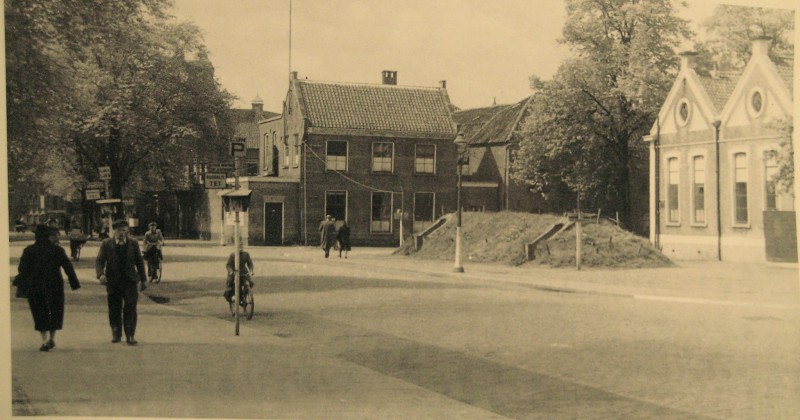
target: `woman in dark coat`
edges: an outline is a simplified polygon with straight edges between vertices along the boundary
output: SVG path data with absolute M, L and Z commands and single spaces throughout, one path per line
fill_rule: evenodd
M 55 347 L 54 339 L 56 331 L 62 329 L 64 314 L 64 282 L 60 271 L 62 267 L 67 274 L 72 291 L 81 287 L 73 267 L 68 258 L 63 248 L 51 241 L 52 230 L 44 225 L 38 225 L 35 231 L 35 243 L 25 248 L 18 267 L 19 273 L 15 281 L 19 287 L 23 288 L 27 296 L 36 330 L 40 332 L 43 343 L 39 351 L 48 351 Z
M 345 257 L 343 258 L 347 258 L 347 252 L 351 249 L 350 242 L 350 229 L 346 221 L 344 221 L 342 226 L 339 229 L 337 235 L 337 239 L 339 243 L 339 257 L 342 258 L 342 251 L 344 251 Z

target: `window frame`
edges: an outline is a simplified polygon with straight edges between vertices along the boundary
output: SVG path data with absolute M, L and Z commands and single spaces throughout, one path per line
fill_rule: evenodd
M 667 171 L 666 184 L 666 211 L 667 215 L 666 222 L 667 226 L 680 226 L 680 183 L 681 179 L 680 160 L 679 156 L 676 155 L 666 156 L 666 165 Z M 676 167 L 676 171 L 673 172 L 669 162 L 675 161 Z M 670 190 L 674 184 L 675 194 L 674 201 L 671 196 L 672 192 Z M 676 217 L 677 218 L 673 219 L 672 208 L 673 200 L 675 205 L 674 209 Z M 673 173 L 677 175 L 676 183 L 673 183 L 672 177 Z
M 771 148 L 767 148 L 762 153 L 763 163 L 763 202 L 762 209 L 765 211 L 780 211 L 778 188 L 776 184 L 773 184 L 771 194 L 770 191 L 770 177 L 779 174 L 780 167 L 777 158 L 778 150 Z M 769 203 L 770 193 L 775 206 L 771 208 L 768 205 Z M 772 175 L 770 173 L 770 168 L 774 168 L 774 171 Z M 773 154 L 773 158 L 769 158 L 768 154 Z M 774 166 L 770 165 L 770 162 L 774 162 Z
M 339 221 L 343 220 L 347 222 L 349 214 L 348 215 L 349 201 L 349 192 L 346 190 L 325 190 L 325 194 L 324 213 L 326 216 L 331 214 L 328 207 L 328 198 L 329 194 L 338 194 L 343 193 L 344 197 L 344 218 L 342 219 L 337 218 L 336 220 Z
M 331 171 L 348 172 L 349 166 L 349 140 L 326 140 L 325 147 L 325 171 Z M 340 143 L 345 143 L 344 169 L 332 168 L 330 167 L 329 156 L 339 156 L 337 155 L 329 155 L 329 144 L 333 142 Z
M 708 215 L 706 203 L 707 201 L 707 190 L 708 182 L 707 172 L 708 174 L 707 158 L 705 153 L 694 152 L 691 156 L 690 181 L 691 194 L 690 195 L 690 202 L 691 216 L 690 221 L 692 226 L 705 227 L 708 225 Z M 703 220 L 698 220 L 697 217 L 697 189 L 696 191 L 697 183 L 698 167 L 697 162 L 699 158 L 702 163 L 703 183 Z
M 294 148 L 294 153 L 292 161 L 292 167 L 296 168 L 299 167 L 300 163 L 301 152 L 300 145 L 299 135 L 300 134 L 297 133 L 293 134 Z
M 679 127 L 684 127 L 688 125 L 691 119 L 693 111 L 692 103 L 686 97 L 682 97 L 677 103 L 675 107 L 675 120 Z M 681 117 L 681 107 L 686 104 L 687 114 L 686 118 Z
M 436 193 L 427 191 L 415 191 L 413 196 L 412 221 L 412 228 L 413 232 L 420 232 L 425 229 L 431 226 L 436 219 Z M 431 197 L 431 219 L 429 220 L 417 219 L 417 196 L 420 194 L 429 194 Z M 423 229 L 417 229 L 417 225 L 418 221 L 428 223 Z
M 283 162 L 283 167 L 284 169 L 288 169 L 290 164 L 290 151 L 288 143 L 289 138 L 287 134 L 285 137 L 284 135 L 283 148 L 284 155 Z
M 369 230 L 370 234 L 393 234 L 393 211 L 394 213 L 393 204 L 393 197 L 394 193 L 389 191 L 372 191 L 370 194 L 370 217 Z M 373 219 L 373 216 L 374 198 L 376 194 L 388 195 L 389 208 L 388 217 L 388 230 L 376 230 L 374 226 L 375 219 Z M 385 222 L 382 218 L 379 222 Z
M 731 151 L 731 194 L 732 228 L 750 228 L 751 219 L 749 210 L 750 204 L 749 195 L 750 197 L 749 184 L 749 169 L 748 154 L 747 150 L 736 149 Z M 743 222 L 739 221 L 738 215 L 739 205 L 739 198 L 737 190 L 738 178 L 737 170 L 740 169 L 737 165 L 737 156 L 743 155 L 744 168 L 740 168 L 744 170 L 745 202 L 745 213 L 747 220 Z
M 377 141 L 379 142 L 373 142 L 371 146 L 371 158 L 370 163 L 371 173 L 376 174 L 393 174 L 395 166 L 395 142 Z M 391 145 L 391 151 L 390 164 L 389 162 L 390 168 L 388 171 L 384 170 L 376 170 L 375 159 L 376 159 L 375 152 L 375 146 L 380 144 L 387 144 Z
M 414 166 L 414 174 L 423 175 L 435 175 L 436 173 L 437 149 L 436 144 L 432 143 L 415 143 Z M 430 159 L 431 163 L 423 162 L 422 163 L 423 166 L 431 165 L 431 171 L 419 171 L 418 167 L 420 164 L 418 154 L 420 146 L 429 146 L 433 148 L 433 154 L 432 158 L 423 158 L 426 160 Z

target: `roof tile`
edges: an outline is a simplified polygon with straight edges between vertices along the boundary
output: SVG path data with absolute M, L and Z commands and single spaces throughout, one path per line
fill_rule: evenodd
M 421 133 L 453 133 L 449 102 L 439 88 L 411 87 L 404 87 L 393 85 L 376 85 L 321 82 L 302 80 L 298 82 L 310 126 L 324 128 L 389 131 Z

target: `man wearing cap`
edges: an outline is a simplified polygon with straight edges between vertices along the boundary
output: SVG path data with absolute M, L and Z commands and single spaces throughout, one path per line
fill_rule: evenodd
M 106 285 L 110 325 L 112 329 L 112 343 L 120 342 L 123 329 L 126 336 L 126 343 L 133 346 L 138 344 L 134 337 L 137 321 L 138 282 L 142 291 L 146 289 L 146 279 L 143 259 L 138 243 L 134 240 L 128 240 L 129 224 L 124 220 L 118 220 L 112 224 L 113 236 L 103 241 L 100 247 L 96 262 L 96 273 L 100 283 Z

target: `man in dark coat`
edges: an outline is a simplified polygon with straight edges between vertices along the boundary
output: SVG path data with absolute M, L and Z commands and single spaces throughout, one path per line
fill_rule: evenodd
M 110 325 L 112 329 L 112 343 L 120 342 L 123 329 L 126 336 L 126 343 L 133 346 L 138 344 L 134 337 L 137 323 L 137 304 L 138 298 L 137 281 L 142 291 L 146 289 L 146 279 L 143 259 L 138 243 L 134 240 L 128 240 L 129 227 L 127 222 L 123 220 L 118 220 L 111 225 L 114 230 L 112 237 L 102 241 L 96 262 L 96 273 L 100 283 L 106 285 Z
M 56 331 L 62 329 L 64 314 L 64 282 L 60 271 L 62 267 L 67 274 L 71 289 L 76 290 L 81 287 L 75 272 L 63 248 L 53 243 L 51 239 L 52 232 L 50 228 L 44 225 L 37 225 L 35 232 L 35 243 L 25 248 L 18 267 L 19 274 L 15 280 L 18 288 L 22 288 L 27 295 L 29 306 L 33 317 L 35 329 L 40 332 L 43 343 L 39 350 L 48 351 L 55 347 L 54 339 Z
M 320 235 L 321 247 L 325 253 L 325 258 L 329 257 L 330 248 L 332 248 L 337 239 L 336 234 L 335 220 L 331 215 L 327 215 L 325 219 L 321 222 L 319 227 Z

